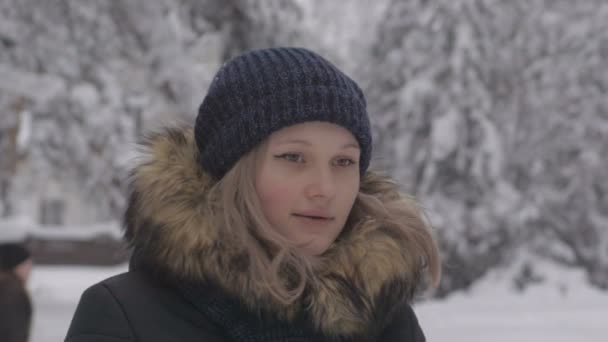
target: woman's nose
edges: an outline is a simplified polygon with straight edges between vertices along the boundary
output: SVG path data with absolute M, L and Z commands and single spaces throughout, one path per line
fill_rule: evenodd
M 312 171 L 310 177 L 309 184 L 307 188 L 307 195 L 311 197 L 334 198 L 336 191 L 336 181 L 333 173 L 330 167 L 315 167 Z

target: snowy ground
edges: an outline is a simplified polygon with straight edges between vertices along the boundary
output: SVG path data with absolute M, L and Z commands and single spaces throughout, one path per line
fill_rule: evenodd
M 549 268 L 545 274 L 547 281 L 541 285 L 533 285 L 522 293 L 517 293 L 503 282 L 504 274 L 500 277 L 489 276 L 476 286 L 467 294 L 456 294 L 443 301 L 428 302 L 417 305 L 415 309 L 429 341 L 506 342 L 537 342 L 541 341 L 562 342 L 608 342 L 608 292 L 601 292 L 585 284 L 582 273 L 558 268 Z
M 127 265 L 116 267 L 89 267 L 45 266 L 35 266 L 30 282 L 29 287 L 33 298 L 34 306 L 33 330 L 30 342 L 59 342 L 63 340 L 81 293 L 89 286 L 110 276 L 126 271 Z
M 514 293 L 504 282 L 505 275 L 497 276 L 489 275 L 468 294 L 456 294 L 443 301 L 430 301 L 417 304 L 415 309 L 429 341 L 465 342 L 528 342 L 551 341 L 603 342 L 608 341 L 608 294 L 593 289 L 584 284 L 582 275 L 577 272 L 549 268 L 545 275 L 548 279 L 546 284 L 532 286 L 522 294 Z M 32 342 L 53 342 L 62 341 L 81 292 L 90 285 L 104 278 L 126 270 L 126 266 L 107 268 L 62 267 L 39 266 L 34 271 L 30 286 L 33 295 L 36 312 L 34 319 Z

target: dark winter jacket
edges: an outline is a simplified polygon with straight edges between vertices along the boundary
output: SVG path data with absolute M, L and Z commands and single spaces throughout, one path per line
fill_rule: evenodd
M 82 296 L 66 338 L 66 342 L 171 341 L 359 341 L 388 341 L 423 342 L 424 336 L 409 304 L 420 275 L 419 257 L 408 254 L 410 239 L 392 228 L 380 226 L 371 219 L 343 233 L 324 255 L 315 273 L 315 288 L 308 288 L 300 299 L 289 305 L 282 304 L 269 294 L 267 288 L 251 280 L 247 270 L 247 260 L 240 242 L 226 235 L 202 216 L 205 195 L 214 182 L 197 164 L 197 153 L 191 129 L 171 129 L 150 137 L 146 142 L 147 152 L 145 159 L 134 171 L 130 203 L 125 217 L 126 237 L 134 249 L 134 265 L 128 272 L 106 280 L 89 288 Z M 362 179 L 362 188 L 369 187 L 375 176 L 367 176 Z

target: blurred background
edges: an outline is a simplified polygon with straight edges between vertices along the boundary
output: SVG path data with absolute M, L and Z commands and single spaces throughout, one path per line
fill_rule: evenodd
M 374 168 L 387 170 L 422 202 L 439 241 L 445 265 L 441 287 L 429 298 L 423 298 L 414 306 L 429 341 L 585 341 L 604 341 L 608 333 L 608 35 L 608 0 L 338 0 L 172 0 L 88 1 L 66 0 L 0 0 L 0 241 L 23 241 L 33 254 L 34 268 L 28 286 L 34 302 L 33 342 L 62 341 L 81 292 L 95 282 L 127 269 L 128 252 L 121 241 L 120 217 L 125 206 L 127 174 L 137 155 L 135 145 L 142 133 L 172 123 L 191 123 L 215 71 L 226 59 L 248 49 L 284 45 L 305 47 L 318 51 L 351 75 L 365 89 L 374 132 Z

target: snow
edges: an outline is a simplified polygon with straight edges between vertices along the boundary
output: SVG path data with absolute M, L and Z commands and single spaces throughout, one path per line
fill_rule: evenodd
M 64 79 L 48 74 L 38 74 L 23 70 L 18 69 L 13 66 L 4 64 L 0 64 L 0 90 L 9 94 L 23 95 L 29 98 L 33 98 L 36 102 L 42 104 L 65 92 L 66 86 Z
M 21 216 L 5 219 L 0 219 L 0 241 L 22 241 L 30 237 L 42 239 L 53 240 L 88 241 L 100 236 L 106 236 L 117 240 L 121 239 L 123 234 L 119 222 L 115 221 L 102 222 L 94 224 L 73 226 L 66 225 L 60 226 L 41 226 L 28 217 Z
M 86 267 L 64 266 L 35 266 L 28 286 L 31 292 L 34 308 L 34 314 L 30 342 L 52 342 L 63 341 L 70 323 L 80 296 L 86 288 L 106 278 L 127 271 L 126 265 L 111 267 Z
M 30 228 L 35 225 L 32 219 L 26 216 L 14 216 L 16 217 L 4 218 L 0 219 L 0 242 L 9 241 L 21 241 L 25 239 Z
M 118 240 L 122 238 L 123 233 L 118 222 L 109 222 L 107 223 L 91 224 L 83 228 L 82 226 L 59 226 L 35 227 L 29 230 L 28 234 L 37 238 L 55 240 L 89 241 L 100 236 L 106 236 Z
M 444 159 L 455 150 L 458 145 L 459 135 L 461 131 L 459 128 L 459 114 L 456 110 L 452 109 L 445 114 L 435 119 L 431 129 L 432 153 L 433 159 L 439 161 Z
M 518 293 L 504 283 L 505 275 L 492 274 L 482 280 L 468 293 L 456 294 L 443 301 L 431 301 L 418 304 L 415 308 L 420 322 L 429 341 L 506 342 L 532 342 L 543 341 L 560 342 L 564 341 L 605 342 L 608 335 L 608 294 L 588 286 L 581 271 L 567 270 L 548 264 L 543 264 L 544 283 L 540 285 L 532 285 L 522 293 Z
M 93 110 L 99 105 L 100 99 L 99 93 L 95 87 L 95 86 L 87 82 L 81 82 L 73 87 L 70 91 L 70 94 L 75 103 L 78 103 L 83 109 L 88 111 Z M 93 120 L 95 117 L 93 115 Z
M 20 120 L 19 129 L 16 140 L 17 148 L 17 152 L 21 155 L 25 154 L 29 146 L 31 140 L 32 132 L 32 113 L 29 111 L 22 111 L 20 116 Z
M 587 286 L 582 273 L 545 264 L 542 272 L 546 282 L 539 285 L 531 285 L 524 293 L 515 292 L 505 281 L 508 277 L 505 272 L 489 274 L 468 293 L 456 294 L 445 300 L 434 300 L 418 303 L 414 308 L 429 342 L 449 341 L 484 342 L 533 342 L 544 341 L 559 342 L 563 341 L 604 342 L 608 333 L 606 321 L 608 314 L 608 293 L 604 293 Z M 29 285 L 34 300 L 35 312 L 31 342 L 54 342 L 63 340 L 80 295 L 89 286 L 107 277 L 126 271 L 126 264 L 114 267 L 96 267 L 36 266 Z

